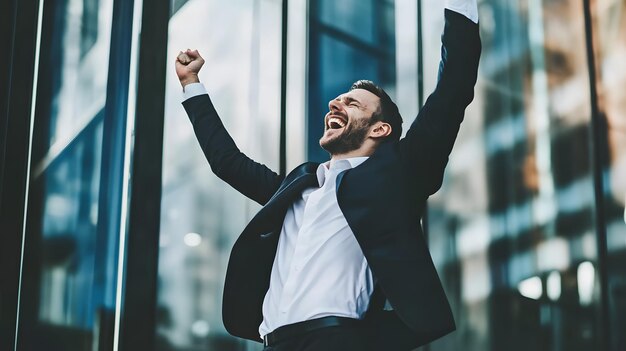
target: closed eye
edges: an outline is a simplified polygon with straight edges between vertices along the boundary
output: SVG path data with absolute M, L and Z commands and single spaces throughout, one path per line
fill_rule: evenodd
M 345 103 L 346 103 L 350 106 L 355 106 L 359 107 L 360 105 L 359 101 L 354 98 L 347 96 L 345 96 L 344 99 Z

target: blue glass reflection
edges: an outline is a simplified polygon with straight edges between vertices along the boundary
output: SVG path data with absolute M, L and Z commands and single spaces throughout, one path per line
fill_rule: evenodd
M 369 79 L 390 90 L 395 83 L 395 19 L 393 2 L 376 0 L 358 1 L 328 1 L 325 0 L 311 3 L 313 24 L 309 38 L 309 103 L 307 137 L 308 159 L 312 161 L 326 161 L 329 155 L 319 147 L 318 141 L 323 132 L 323 117 L 328 110 L 328 101 L 347 91 L 352 83 L 360 79 Z
M 100 159 L 102 143 L 102 125 L 101 121 L 83 133 L 79 137 L 49 168 L 44 175 L 46 184 L 45 188 L 43 216 L 42 241 L 41 292 L 39 315 L 41 322 L 53 324 L 71 326 L 89 330 L 93 328 L 95 309 L 91 302 L 94 280 L 99 192 L 100 174 Z
M 101 197 L 103 148 L 110 144 L 103 140 L 103 124 L 106 95 L 112 20 L 113 0 L 65 0 L 42 3 L 43 14 L 38 83 L 37 87 L 29 195 L 19 312 L 18 349 L 37 350 L 91 350 L 94 346 L 107 348 L 112 342 L 114 304 L 104 305 L 103 291 L 114 291 L 114 273 L 118 255 L 115 245 L 108 245 L 117 237 L 103 237 L 99 220 L 100 207 L 107 194 Z
M 585 52 L 585 27 L 575 20 L 582 17 L 582 7 L 565 1 L 545 2 L 530 0 L 523 2 L 481 2 L 479 10 L 483 48 L 476 98 L 468 110 L 447 169 L 443 188 L 429 203 L 429 243 L 457 320 L 458 331 L 432 345 L 431 350 L 591 350 L 599 345 L 602 333 L 597 329 L 599 294 L 594 191 L 590 144 L 590 90 Z M 426 17 L 438 15 L 442 7 L 422 2 Z M 423 55 L 438 55 L 439 43 L 430 42 Z M 439 29 L 424 27 L 426 38 L 436 35 Z M 425 68 L 425 72 L 436 70 L 435 65 Z

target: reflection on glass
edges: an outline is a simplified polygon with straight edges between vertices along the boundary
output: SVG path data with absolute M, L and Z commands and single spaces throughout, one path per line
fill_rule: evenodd
M 541 278 L 537 277 L 532 277 L 521 281 L 518 285 L 518 289 L 520 294 L 525 297 L 532 299 L 537 300 L 542 297 L 543 292 L 543 288 Z
M 593 3 L 595 16 L 593 29 L 596 41 L 596 65 L 599 69 L 598 73 L 600 118 L 606 122 L 606 137 L 599 141 L 605 158 L 603 165 L 605 196 L 605 209 L 608 250 L 608 292 L 609 298 L 611 350 L 626 350 L 626 335 L 623 331 L 626 327 L 626 211 L 625 207 L 626 197 L 626 92 L 624 88 L 626 84 L 626 17 L 626 0 L 601 0 Z
M 45 3 L 43 7 L 43 25 L 33 147 L 32 170 L 29 198 L 24 263 L 20 296 L 18 349 L 35 350 L 90 350 L 95 346 L 109 343 L 108 327 L 112 325 L 114 306 L 105 303 L 105 292 L 115 290 L 109 284 L 115 280 L 107 276 L 106 266 L 117 261 L 117 252 L 107 246 L 107 239 L 99 235 L 98 222 L 103 144 L 103 114 L 105 103 L 113 0 L 65 0 Z
M 556 301 L 560 299 L 561 293 L 561 274 L 557 271 L 553 271 L 548 275 L 547 282 L 547 295 L 552 301 Z
M 31 265 L 38 265 L 40 276 L 35 286 L 25 283 L 21 292 L 22 298 L 20 313 L 25 322 L 35 319 L 36 323 L 24 323 L 20 331 L 20 345 L 37 349 L 47 346 L 62 349 L 90 349 L 93 339 L 92 333 L 101 316 L 100 304 L 93 300 L 94 290 L 105 288 L 96 282 L 97 269 L 95 263 L 97 246 L 97 226 L 100 172 L 100 159 L 102 140 L 102 123 L 100 122 L 87 130 L 55 160 L 40 180 L 45 186 L 42 226 L 40 234 L 30 230 L 28 240 L 32 245 L 39 241 L 39 247 L 26 252 Z M 33 338 L 32 333 L 40 334 L 42 338 Z M 32 217 L 30 221 L 38 221 Z M 30 311 L 38 315 L 30 315 Z
M 232 244 L 259 207 L 213 175 L 196 139 L 192 126 L 181 104 L 183 94 L 172 65 L 167 67 L 166 104 L 163 164 L 163 176 L 158 283 L 157 332 L 155 344 L 159 350 L 212 350 L 219 351 L 257 349 L 260 345 L 232 337 L 225 331 L 221 318 L 221 303 L 226 266 Z M 281 3 L 269 0 L 244 0 L 235 2 L 190 0 L 176 10 L 169 23 L 168 57 L 176 57 L 179 51 L 196 47 L 206 60 L 200 76 L 227 129 L 242 151 L 252 158 L 278 171 L 280 118 L 280 77 Z
M 46 195 L 43 213 L 41 272 L 41 294 L 39 304 L 39 321 L 50 324 L 80 327 L 90 330 L 93 326 L 96 311 L 91 306 L 91 292 L 94 281 L 94 268 L 100 173 L 100 160 L 102 140 L 102 122 L 82 135 L 81 139 L 64 151 L 66 152 L 46 171 Z
M 563 0 L 545 2 L 538 0 L 500 2 L 487 0 L 480 3 L 480 15 L 483 50 L 475 100 L 469 108 L 447 168 L 443 189 L 429 201 L 429 239 L 433 256 L 451 302 L 457 322 L 458 331 L 433 344 L 430 350 L 592 350 L 599 344 L 600 334 L 596 328 L 598 300 L 597 275 L 596 224 L 594 220 L 595 201 L 589 148 L 591 112 L 582 5 Z M 436 39 L 441 24 L 431 19 L 440 15 L 443 6 L 423 2 L 424 26 L 425 92 L 430 91 L 435 83 L 439 43 Z
M 376 43 L 378 39 L 376 35 L 374 21 L 379 20 L 376 14 L 378 9 L 379 1 L 346 0 L 342 1 L 324 0 L 317 1 L 319 8 L 318 19 L 325 24 L 345 32 L 363 41 L 371 43 Z
M 582 262 L 578 267 L 577 272 L 578 290 L 579 300 L 581 305 L 586 306 L 590 305 L 593 301 L 593 297 L 595 278 L 595 270 L 593 264 L 590 262 Z
M 395 59 L 395 32 L 394 1 L 371 0 L 363 1 L 324 1 L 310 2 L 312 25 L 311 23 L 309 38 L 309 93 L 307 153 L 308 160 L 322 162 L 328 160 L 328 153 L 319 147 L 319 139 L 323 133 L 323 117 L 328 109 L 328 101 L 347 91 L 352 83 L 360 79 L 366 79 L 374 81 L 394 96 L 396 64 Z
M 44 32 L 51 34 L 50 43 L 43 43 L 44 49 L 48 49 L 49 53 L 41 53 L 44 57 L 48 54 L 51 56 L 48 68 L 56 71 L 51 73 L 50 84 L 54 93 L 50 108 L 49 136 L 50 144 L 65 142 L 86 125 L 104 105 L 106 97 L 107 71 L 110 45 L 110 32 L 113 0 L 65 0 L 44 6 L 44 15 L 50 20 L 46 21 L 55 28 L 45 28 Z

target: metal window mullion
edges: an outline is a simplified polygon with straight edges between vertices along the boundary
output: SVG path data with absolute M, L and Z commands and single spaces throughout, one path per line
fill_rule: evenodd
M 156 326 L 156 309 L 161 197 L 162 187 L 161 181 L 166 73 L 167 57 L 168 23 L 170 16 L 170 1 L 165 0 L 144 1 L 142 6 L 137 85 L 133 152 L 130 172 L 131 176 L 129 184 L 128 227 L 125 245 L 126 255 L 123 294 L 120 322 L 119 349 L 123 351 L 140 350 L 153 350 Z
M 93 334 L 98 336 L 94 343 L 98 350 L 109 351 L 113 349 L 115 315 L 116 269 L 119 242 L 124 234 L 119 231 L 121 221 L 125 220 L 121 215 L 122 199 L 123 195 L 125 146 L 129 89 L 130 54 L 132 41 L 133 11 L 133 1 L 115 0 L 113 6 L 106 98 L 103 116 L 102 153 L 100 169 L 100 182 L 98 202 L 98 213 L 95 260 L 92 299 L 93 306 L 97 308 L 96 314 L 98 330 Z
M 287 107 L 286 103 L 287 89 L 287 67 L 288 23 L 288 0 L 282 0 L 282 15 L 281 13 L 282 20 L 281 37 L 282 41 L 281 46 L 281 75 L 280 110 L 280 135 L 279 158 L 279 167 L 281 175 L 286 175 L 286 165 L 287 161 L 286 154 L 286 135 L 287 131 L 286 126 L 286 121 Z
M 606 162 L 604 157 L 602 143 L 607 134 L 605 122 L 599 106 L 597 68 L 595 55 L 593 26 L 591 4 L 591 0 L 583 0 L 586 47 L 590 92 L 591 116 L 591 126 L 592 136 L 590 140 L 591 156 L 592 160 L 595 201 L 595 214 L 597 254 L 597 268 L 600 287 L 600 322 L 597 329 L 599 337 L 600 350 L 610 350 L 611 331 L 608 286 L 608 269 L 607 264 L 608 256 L 607 235 L 604 192 L 603 169 Z
M 2 140 L 0 144 L 0 173 L 0 233 L 0 289 L 0 350 L 11 350 L 15 348 L 20 283 L 21 257 L 23 245 L 23 235 L 26 211 L 26 199 L 28 192 L 28 176 L 31 141 L 33 94 L 35 86 L 38 33 L 40 5 L 39 0 L 14 0 L 3 6 L 3 13 L 0 18 L 10 31 L 2 33 L 2 57 L 0 63 L 5 72 L 2 76 L 1 104 L 2 108 L 0 112 Z

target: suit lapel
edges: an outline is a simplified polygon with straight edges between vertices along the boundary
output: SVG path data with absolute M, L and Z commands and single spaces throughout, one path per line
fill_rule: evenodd
M 337 177 L 335 187 L 335 192 L 338 193 L 339 189 L 345 175 L 350 169 L 342 171 L 337 175 Z
M 281 197 L 287 194 L 303 185 L 309 187 L 317 185 L 316 171 L 319 164 L 313 163 L 305 163 L 292 171 L 281 184 L 279 188 L 270 199 L 266 205 L 266 206 L 276 199 Z M 300 189 L 304 191 L 304 188 Z
M 298 197 L 306 188 L 319 186 L 316 174 L 318 163 L 309 162 L 302 165 L 293 170 L 285 179 L 279 188 L 273 196 L 255 216 L 249 223 L 249 227 L 255 228 L 255 231 L 267 232 L 279 229 L 282 224 L 283 219 L 287 209 Z

